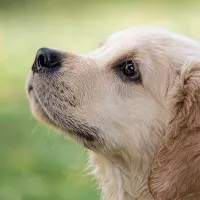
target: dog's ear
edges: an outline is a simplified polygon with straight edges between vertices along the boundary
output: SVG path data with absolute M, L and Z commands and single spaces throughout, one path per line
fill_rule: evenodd
M 195 196 L 200 194 L 200 61 L 190 63 L 182 69 L 179 77 L 177 78 L 169 98 L 168 105 L 170 116 L 166 134 L 160 145 L 153 161 L 149 176 L 149 188 L 153 196 L 158 200 L 178 200 L 185 196 L 195 195 Z

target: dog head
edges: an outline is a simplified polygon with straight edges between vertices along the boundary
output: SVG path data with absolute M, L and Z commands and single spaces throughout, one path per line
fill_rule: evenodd
M 38 51 L 30 73 L 27 85 L 27 91 L 33 114 L 41 121 L 69 135 L 88 149 L 110 156 L 118 152 L 130 154 L 136 158 L 141 158 L 143 154 L 150 158 L 142 158 L 152 161 L 153 154 L 158 150 L 153 162 L 149 178 L 149 185 L 153 195 L 159 199 L 171 199 L 194 193 L 200 184 L 194 185 L 189 176 L 196 172 L 196 178 L 200 178 L 200 172 L 196 167 L 199 161 L 199 155 L 200 149 L 198 145 L 199 110 L 199 73 L 200 62 L 189 62 L 196 59 L 199 54 L 199 46 L 191 40 L 162 29 L 148 26 L 130 28 L 113 34 L 97 48 L 86 55 L 80 55 L 55 49 L 42 48 Z M 189 168 L 186 163 L 189 163 L 190 174 L 185 170 Z M 195 164 L 190 163 L 195 158 Z

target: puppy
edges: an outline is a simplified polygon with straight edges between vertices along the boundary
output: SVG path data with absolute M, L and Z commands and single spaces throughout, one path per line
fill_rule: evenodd
M 102 189 L 102 199 L 107 200 L 157 200 L 200 199 L 200 45 L 191 39 L 160 28 L 148 26 L 137 26 L 115 33 L 110 36 L 96 49 L 86 55 L 80 55 L 55 49 L 47 48 L 39 49 L 31 69 L 26 88 L 33 115 L 41 121 L 73 138 L 89 150 L 91 164 L 95 166 L 94 172 Z

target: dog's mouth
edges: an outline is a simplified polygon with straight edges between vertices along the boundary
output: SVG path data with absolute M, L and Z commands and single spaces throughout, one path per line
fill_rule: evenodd
M 33 90 L 33 86 L 31 85 L 29 86 L 28 87 L 28 93 L 29 93 Z
M 28 94 L 30 101 L 33 115 L 40 121 L 63 133 L 65 134 L 63 135 L 68 135 L 74 139 L 79 143 L 83 144 L 86 148 L 93 149 L 99 144 L 102 143 L 102 138 L 100 138 L 100 131 L 97 127 L 91 126 L 90 126 L 86 123 L 81 123 L 80 120 L 76 120 L 73 116 L 66 116 L 65 119 L 58 119 L 58 116 L 54 118 L 55 114 L 53 113 L 49 113 L 48 111 L 48 107 L 45 107 L 41 102 L 41 101 L 37 96 L 33 86 L 29 85 L 27 89 Z

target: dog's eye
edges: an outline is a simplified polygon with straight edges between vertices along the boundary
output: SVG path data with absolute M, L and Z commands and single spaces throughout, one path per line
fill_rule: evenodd
M 124 79 L 125 77 L 129 79 L 127 80 L 131 80 L 135 82 L 138 81 L 140 81 L 140 74 L 136 66 L 135 67 L 135 63 L 131 60 L 128 60 L 128 61 L 121 63 L 123 64 L 118 65 L 118 66 L 120 70 L 125 76 L 124 78 L 122 77 L 124 81 Z
M 123 71 L 124 75 L 125 75 L 129 77 L 130 77 L 134 76 L 136 72 L 135 69 L 134 65 L 132 61 L 128 61 L 121 66 L 120 67 Z

